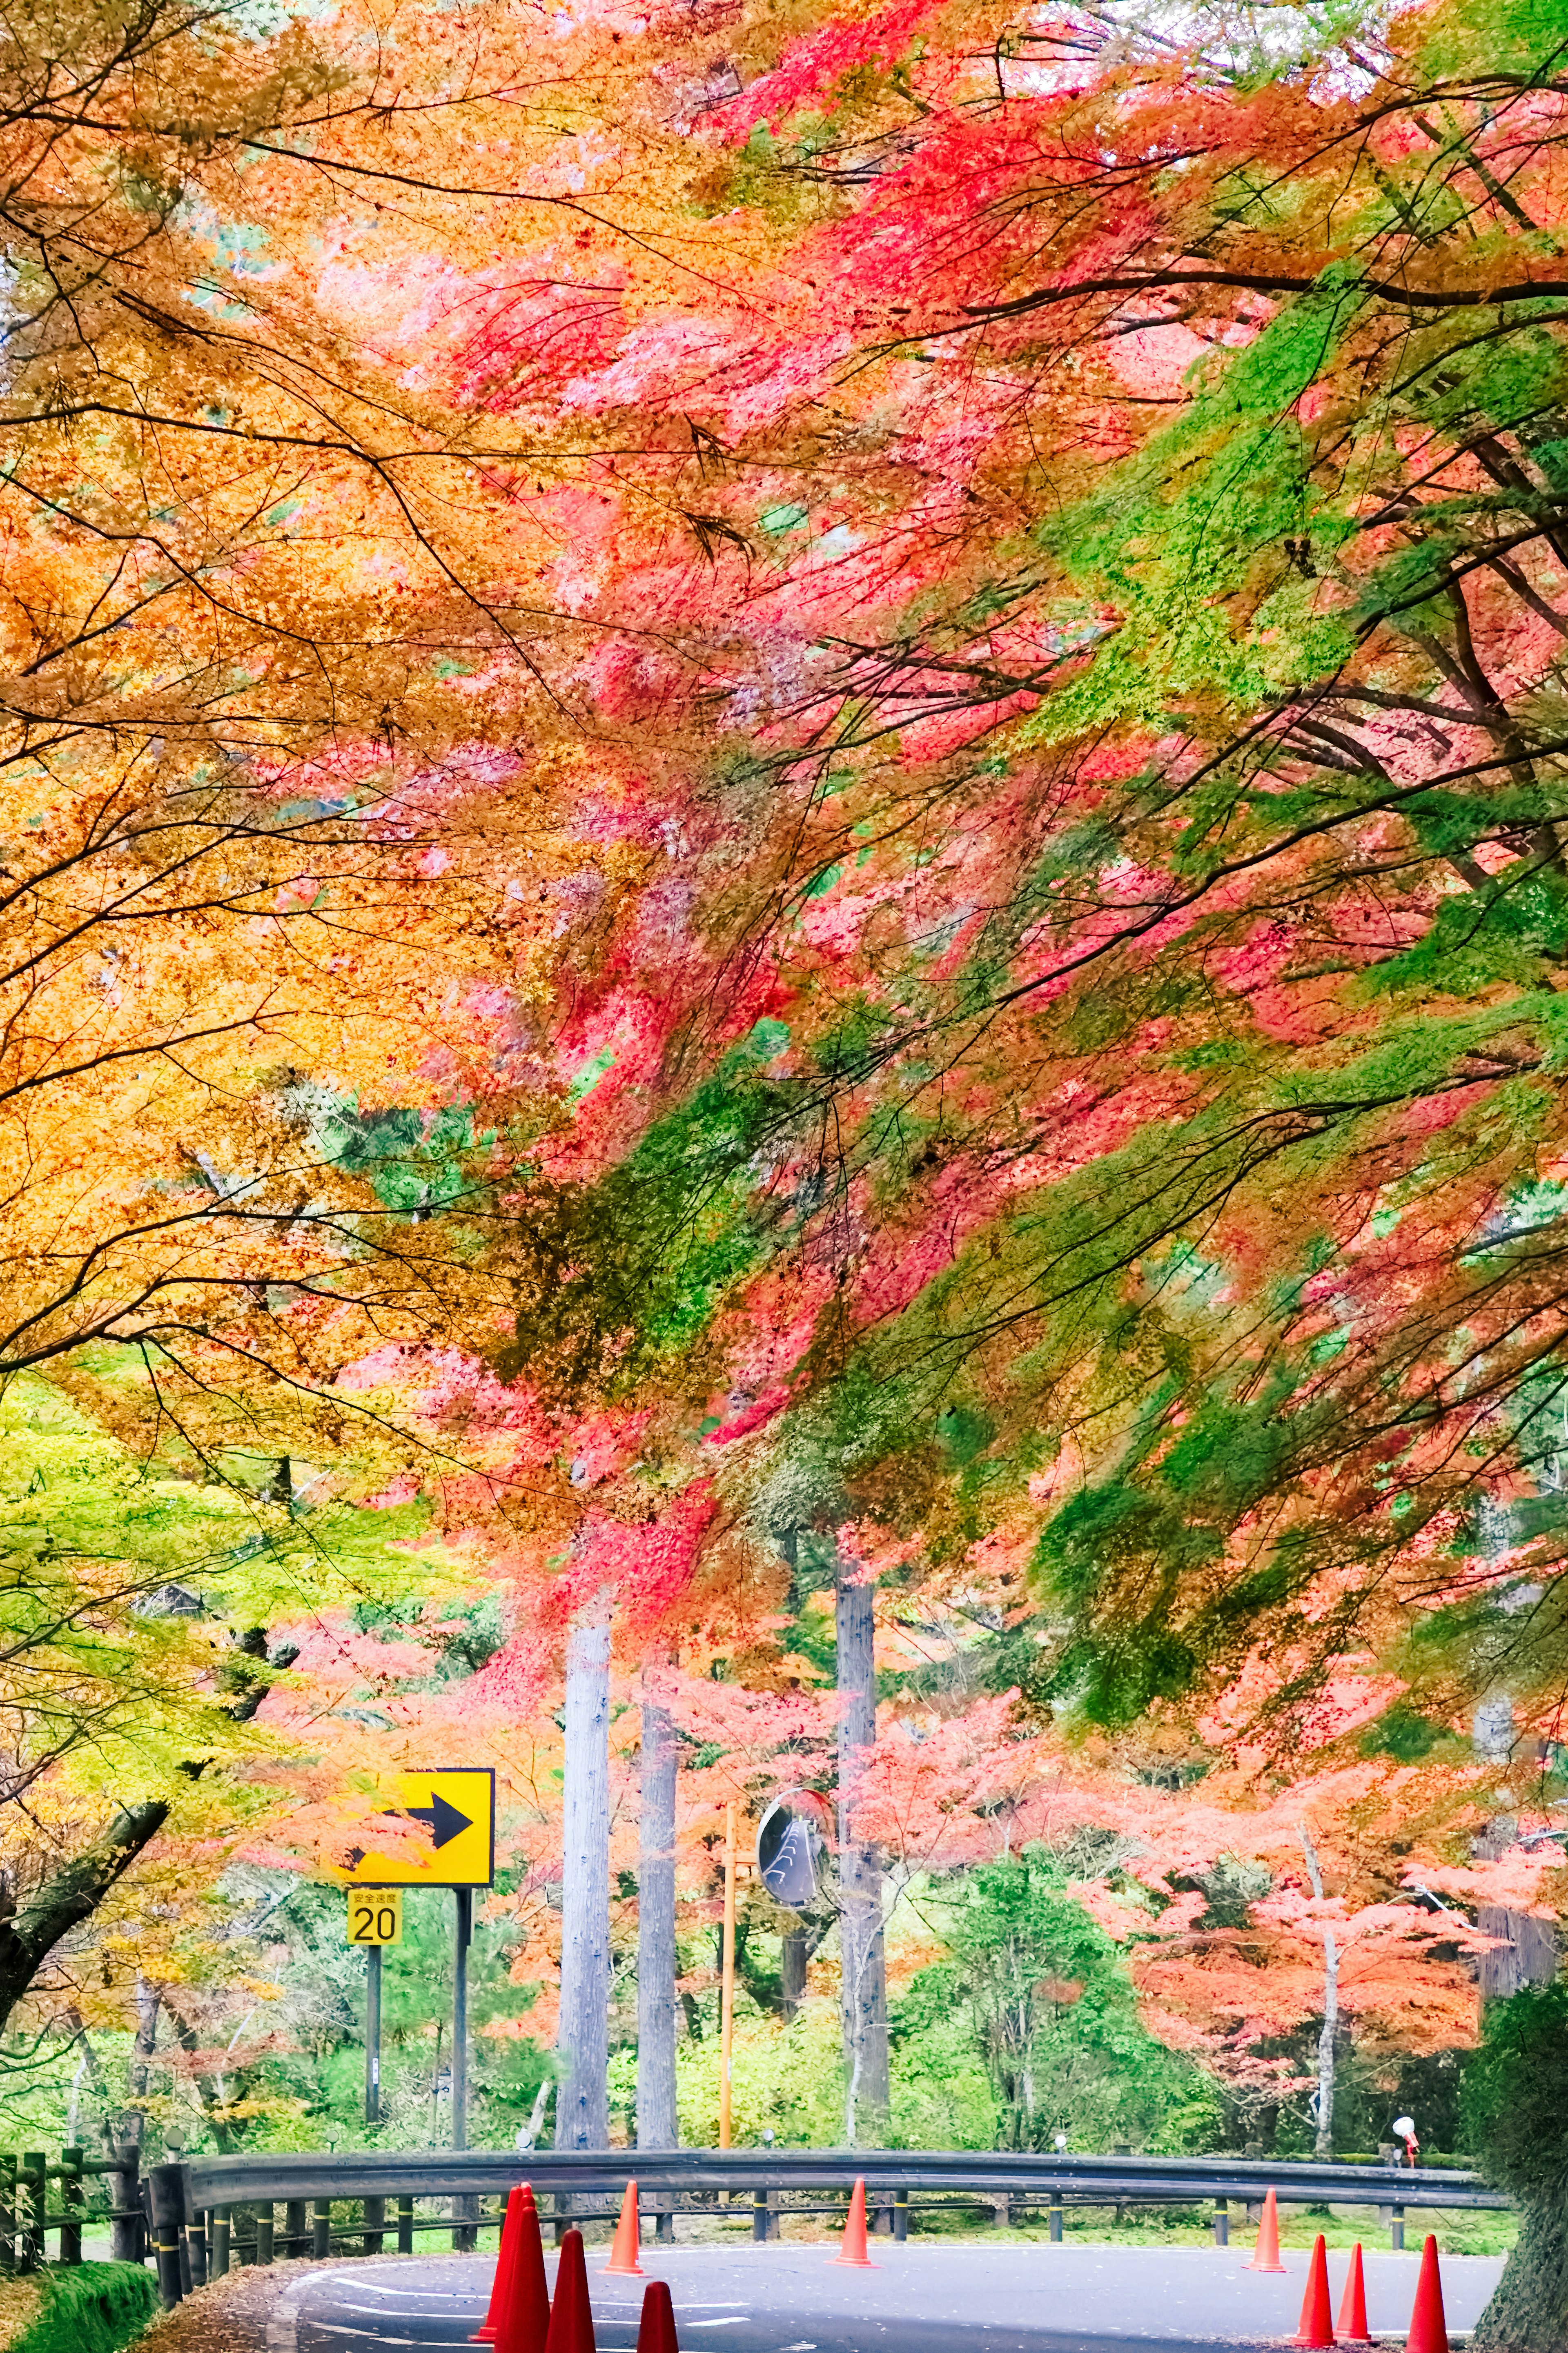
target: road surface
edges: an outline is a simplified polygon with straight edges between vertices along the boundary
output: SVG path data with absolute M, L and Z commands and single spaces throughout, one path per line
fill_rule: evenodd
M 1308 2255 L 1288 2250 L 1284 2277 L 1246 2271 L 1247 2249 L 1016 2243 L 991 2246 L 877 2242 L 875 2270 L 838 2267 L 821 2245 L 643 2248 L 644 2272 L 670 2282 L 682 2353 L 1113 2353 L 1121 2347 L 1180 2348 L 1216 2341 L 1254 2344 L 1289 2337 L 1298 2325 Z M 267 2333 L 268 2353 L 372 2353 L 372 2348 L 466 2345 L 487 2306 L 493 2255 L 409 2260 L 360 2259 L 302 2271 L 278 2298 Z M 602 2276 L 607 2248 L 588 2250 L 590 2290 L 599 2353 L 629 2353 L 635 2345 L 643 2282 Z M 1403 2335 L 1408 2325 L 1420 2256 L 1372 2251 L 1364 2258 L 1372 2332 Z M 1450 2257 L 1442 2263 L 1449 2329 L 1472 2328 L 1500 2275 L 1502 2258 Z M 1329 2273 L 1336 2307 L 1349 2257 L 1331 2253 Z

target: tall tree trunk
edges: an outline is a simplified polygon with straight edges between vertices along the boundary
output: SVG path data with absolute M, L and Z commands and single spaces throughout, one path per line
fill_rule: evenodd
M 65 1861 L 12 1915 L 0 1921 L 0 2033 L 5 2030 L 11 2010 L 28 1989 L 50 1951 L 72 1929 L 90 1918 L 109 1891 L 162 1827 L 169 1810 L 165 1801 L 152 1801 L 119 1810 L 100 1839 Z
M 573 1626 L 567 1649 L 561 2000 L 557 2048 L 564 2068 L 556 2102 L 555 2145 L 559 2148 L 601 2149 L 609 2147 L 608 2072 L 608 2017 L 610 1986 L 608 1877 L 609 1802 L 608 1747 L 609 1630 L 606 1605 L 596 1613 L 596 1621 Z
M 874 1617 L 874 1588 L 858 1567 L 840 1559 L 836 1584 L 836 1676 L 838 1698 L 838 1815 L 842 2031 L 845 2079 L 845 2146 L 882 2147 L 888 2129 L 890 2102 L 881 1859 L 876 1848 L 858 1836 L 856 1796 L 865 1754 L 876 1738 Z
M 127 2103 L 122 2116 L 119 2139 L 141 2148 L 144 2139 L 149 2076 L 155 2050 L 163 1989 L 138 1974 L 134 1991 L 138 2024 L 132 2049 L 127 2075 Z
M 1335 2052 L 1339 2010 L 1338 1982 L 1339 1957 L 1333 1930 L 1323 1926 L 1324 1962 L 1323 2017 L 1318 2044 L 1318 2102 L 1315 2154 L 1319 2160 L 1331 2160 L 1333 2154 L 1333 2116 L 1335 2094 Z M 1306 1823 L 1299 1825 L 1299 1833 L 1315 1900 L 1323 1901 L 1324 1888 L 1315 1847 Z
M 675 2085 L 675 1992 L 676 1965 L 674 1862 L 676 1746 L 673 1725 L 667 1712 L 648 1697 L 645 1690 L 641 1713 L 641 1799 L 639 1875 L 637 2146 L 652 2149 L 674 2148 L 679 2141 Z
M 1529 1985 L 1551 1983 L 1556 1976 L 1559 1957 L 1553 1925 L 1531 1914 L 1484 1904 L 1477 1908 L 1477 1926 L 1487 1936 L 1499 1940 L 1478 1959 L 1478 1982 L 1483 2000 L 1506 1999 Z M 1491 1764 L 1505 1765 L 1512 1757 L 1516 1743 L 1514 1710 L 1507 1693 L 1494 1693 L 1476 1706 L 1471 1734 L 1477 1755 Z M 1494 1818 L 1471 1848 L 1475 1858 L 1493 1861 L 1507 1852 L 1518 1835 L 1518 1817 L 1506 1813 Z

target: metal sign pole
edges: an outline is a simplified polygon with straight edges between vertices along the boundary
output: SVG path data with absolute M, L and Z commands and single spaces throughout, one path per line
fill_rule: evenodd
M 380 2081 L 382 1991 L 382 1947 L 378 1944 L 366 1947 L 366 2015 L 365 2116 L 367 2126 L 380 2121 L 379 2095 Z
M 468 1975 L 468 1954 L 472 1925 L 472 1889 L 461 1886 L 454 1890 L 456 1915 L 451 2074 L 451 2131 L 453 2149 L 461 2150 L 467 2147 Z
M 724 1898 L 721 1989 L 721 2056 L 718 2143 L 721 2149 L 729 2148 L 731 2137 L 731 2089 L 736 1976 L 736 1810 L 733 1799 L 726 1804 L 724 1862 Z

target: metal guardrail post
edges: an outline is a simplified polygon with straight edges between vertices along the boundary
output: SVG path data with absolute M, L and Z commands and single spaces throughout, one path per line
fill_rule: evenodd
M 1229 2222 L 1228 2201 L 1225 2198 L 1217 2198 L 1214 2201 L 1214 2211 L 1213 2220 L 1213 2242 L 1218 2247 L 1229 2246 Z
M 1048 2218 L 1050 2242 L 1061 2243 L 1063 2239 L 1064 2213 L 1063 2199 L 1059 2190 L 1054 2190 L 1051 2197 Z
M 303 2199 L 291 2199 L 285 2201 L 283 2231 L 278 2242 L 278 2253 L 281 2259 L 285 2260 L 303 2257 L 308 2252 L 310 2243 L 307 2229 L 307 2200 Z
M 364 2251 L 367 2255 L 379 2255 L 382 2251 L 387 2201 L 384 2197 L 367 2196 L 364 2200 L 364 2221 L 365 2224 Z
M 150 2197 L 153 2242 L 161 2305 L 165 2311 L 175 2309 L 185 2292 L 184 2269 L 181 2263 L 181 2241 L 184 2224 L 185 2191 L 180 2167 L 164 2163 L 151 2168 L 146 2179 Z
M 230 2207 L 219 2206 L 212 2209 L 210 2265 L 210 2275 L 214 2280 L 227 2276 L 229 2267 L 232 2219 Z
M 753 2193 L 752 2239 L 755 2243 L 767 2242 L 768 2232 L 768 2192 L 763 2189 L 756 2189 Z
M 185 2236 L 192 2285 L 197 2288 L 207 2285 L 209 2271 L 208 2240 L 206 2210 L 193 2209 L 185 2231 Z
M 893 2221 L 895 2242 L 902 2243 L 907 2241 L 909 2205 L 909 2193 L 907 2188 L 902 2188 L 895 2191 Z
M 1395 2252 L 1403 2252 L 1404 2247 L 1404 2207 L 1397 2204 L 1391 2209 L 1391 2249 Z
M 275 2213 L 271 2203 L 268 2203 L 257 2209 L 255 2261 L 258 2265 L 270 2265 L 274 2260 Z
M 331 2200 L 315 2200 L 312 2209 L 311 2251 L 313 2257 L 318 2259 L 325 2257 L 330 2253 L 331 2216 Z
M 117 2149 L 117 2160 L 108 2176 L 111 2187 L 111 2260 L 134 2263 L 143 2260 L 142 2213 L 139 2178 L 140 2153 L 135 2144 L 124 2143 Z
M 665 2198 L 659 2200 L 655 2215 L 655 2240 L 657 2243 L 673 2244 L 674 2240 L 674 2211 L 672 2200 Z
M 397 2205 L 397 2242 L 398 2253 L 411 2253 L 413 2250 L 413 2220 L 414 2200 L 411 2194 L 399 2195 Z

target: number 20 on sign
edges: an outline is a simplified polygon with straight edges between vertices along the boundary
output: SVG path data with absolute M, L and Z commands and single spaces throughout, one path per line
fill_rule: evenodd
M 352 1945 L 381 1947 L 403 1942 L 402 1894 L 398 1891 L 349 1889 L 347 1897 L 346 1940 Z

